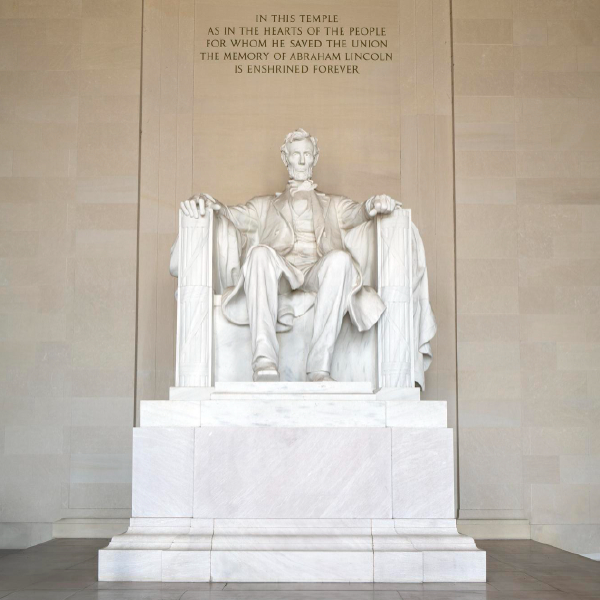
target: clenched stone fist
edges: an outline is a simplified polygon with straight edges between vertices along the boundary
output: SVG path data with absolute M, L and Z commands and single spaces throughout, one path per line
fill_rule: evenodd
M 207 208 L 214 211 L 219 211 L 224 207 L 221 203 L 208 194 L 202 194 L 194 195 L 188 200 L 181 202 L 181 209 L 184 215 L 189 217 L 196 218 L 205 217 Z
M 391 213 L 396 209 L 401 207 L 401 203 L 393 199 L 387 195 L 374 195 L 365 202 L 367 212 L 370 217 L 374 217 L 378 214 L 387 214 Z

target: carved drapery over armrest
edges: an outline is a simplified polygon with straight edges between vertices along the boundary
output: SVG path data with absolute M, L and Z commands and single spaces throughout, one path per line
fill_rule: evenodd
M 180 210 L 179 219 L 179 233 L 178 244 L 174 251 L 178 253 L 177 335 L 176 378 L 176 386 L 189 386 L 210 387 L 212 383 L 212 332 L 213 310 L 213 213 L 209 210 L 204 218 L 196 218 L 186 217 Z

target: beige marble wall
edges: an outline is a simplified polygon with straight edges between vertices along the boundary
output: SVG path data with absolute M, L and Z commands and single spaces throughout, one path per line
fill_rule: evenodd
M 62 517 L 127 516 L 130 511 L 131 426 L 133 422 L 140 61 L 142 0 L 16 0 L 0 3 L 0 405 L 0 547 L 26 546 L 49 538 L 51 522 Z
M 143 72 L 142 85 L 142 131 L 140 164 L 139 287 L 136 382 L 136 400 L 168 399 L 168 389 L 174 380 L 174 352 L 176 319 L 175 300 L 176 280 L 169 275 L 170 248 L 177 236 L 177 211 L 180 202 L 192 194 L 192 177 L 194 23 L 195 0 L 144 0 Z
M 49 536 L 48 523 L 62 517 L 127 517 L 130 509 L 130 444 L 134 389 L 138 399 L 165 398 L 173 377 L 175 282 L 168 274 L 169 248 L 176 235 L 177 204 L 194 190 L 205 189 L 231 203 L 281 188 L 287 178 L 276 153 L 283 134 L 302 124 L 320 137 L 324 152 L 315 175 L 320 186 L 362 199 L 382 189 L 400 198 L 412 211 L 426 243 L 433 305 L 439 322 L 434 368 L 428 373 L 426 398 L 450 400 L 450 423 L 456 419 L 453 166 L 449 0 L 385 0 L 330 3 L 329 10 L 363 21 L 386 24 L 395 55 L 393 63 L 369 66 L 360 79 L 247 79 L 233 87 L 230 76 L 217 76 L 196 58 L 209 19 L 247 18 L 247 4 L 193 0 L 144 0 L 141 155 L 139 149 L 142 0 L 17 0 L 0 6 L 0 318 L 2 453 L 0 462 L 3 539 L 22 546 Z M 322 4 L 303 5 L 303 11 L 321 12 Z M 139 292 L 136 330 L 136 273 Z M 263 3 L 271 12 L 282 5 Z M 240 178 L 229 176 L 239 166 Z M 138 173 L 140 205 L 138 228 Z
M 378 0 L 374 2 L 336 0 L 327 3 L 327 12 L 339 14 L 340 22 L 387 26 L 393 62 L 363 65 L 360 76 L 284 75 L 234 75 L 231 65 L 200 60 L 199 52 L 205 49 L 207 27 L 253 25 L 255 13 L 299 13 L 298 6 L 290 3 L 195 0 L 145 0 L 144 67 L 142 109 L 141 194 L 137 400 L 166 398 L 173 381 L 175 304 L 175 281 L 168 274 L 169 248 L 177 234 L 177 205 L 193 191 L 206 191 L 228 204 L 243 202 L 253 196 L 282 190 L 288 177 L 279 157 L 279 147 L 286 132 L 301 126 L 318 136 L 323 151 L 314 174 L 320 188 L 363 200 L 373 193 L 389 192 L 410 208 L 424 238 L 429 265 L 431 294 L 440 330 L 433 346 L 436 359 L 427 379 L 426 398 L 450 400 L 450 422 L 454 422 L 456 391 L 452 110 L 450 44 L 450 13 L 449 0 Z M 303 3 L 301 13 L 322 13 L 322 3 Z
M 461 516 L 469 518 L 530 518 L 533 538 L 581 553 L 599 552 L 600 544 L 600 387 L 599 382 L 600 216 L 600 3 L 595 0 L 452 0 L 453 29 L 457 228 L 458 382 Z

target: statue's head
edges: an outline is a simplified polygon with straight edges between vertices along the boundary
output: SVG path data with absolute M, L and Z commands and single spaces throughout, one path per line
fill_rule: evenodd
M 319 151 L 317 139 L 304 130 L 300 128 L 288 134 L 285 139 L 284 143 L 281 147 L 281 156 L 284 163 L 288 170 L 290 178 L 299 181 L 304 181 L 312 178 L 312 169 L 317 163 L 319 155 Z

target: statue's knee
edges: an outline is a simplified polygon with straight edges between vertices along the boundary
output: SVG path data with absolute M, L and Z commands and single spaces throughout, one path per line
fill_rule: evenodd
M 271 254 L 269 248 L 260 246 L 252 249 L 247 259 L 249 264 L 269 264 L 271 260 Z
M 352 259 L 349 253 L 343 250 L 333 250 L 327 255 L 327 259 L 328 265 L 337 270 L 344 270 L 344 271 L 352 269 L 353 265 Z

